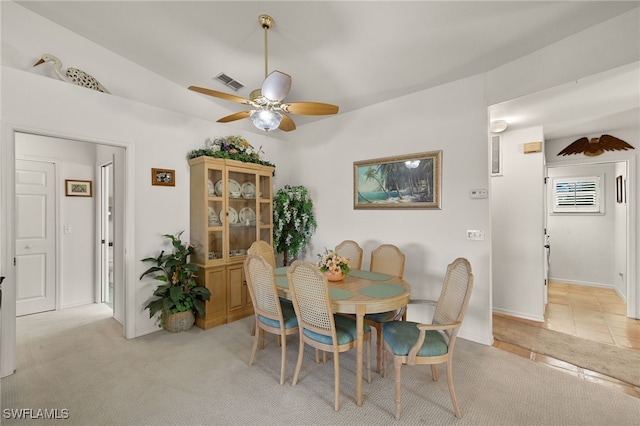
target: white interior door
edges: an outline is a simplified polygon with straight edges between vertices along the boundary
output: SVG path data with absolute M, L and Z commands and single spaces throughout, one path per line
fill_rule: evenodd
M 101 282 L 100 287 L 101 298 L 100 302 L 109 305 L 113 310 L 114 300 L 114 263 L 113 242 L 114 238 L 113 223 L 113 163 L 108 163 L 100 166 L 100 174 L 101 178 L 100 205 L 99 213 L 100 217 L 100 236 L 101 240 L 100 249 L 100 270 Z
M 55 165 L 51 163 L 27 160 L 16 160 L 15 184 L 16 188 L 15 208 L 16 212 L 15 218 L 16 258 L 16 316 L 54 310 L 56 305 L 55 258 L 55 205 L 56 199 L 55 176 Z

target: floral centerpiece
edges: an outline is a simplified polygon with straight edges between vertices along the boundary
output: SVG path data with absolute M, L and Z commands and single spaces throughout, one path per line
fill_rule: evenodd
M 325 252 L 322 254 L 318 254 L 319 259 L 317 265 L 320 270 L 325 273 L 325 275 L 329 281 L 340 281 L 350 272 L 349 259 L 338 255 L 334 250 L 330 251 L 325 248 Z
M 217 158 L 223 158 L 259 164 L 274 167 L 274 164 L 262 158 L 264 154 L 261 148 L 255 149 L 246 139 L 241 136 L 240 135 L 213 138 L 208 138 L 205 142 L 205 148 L 190 151 L 187 156 L 188 159 L 194 158 L 202 156 L 207 156 Z
M 301 251 L 311 238 L 317 225 L 314 217 L 312 200 L 310 198 L 307 189 L 303 186 L 294 186 L 286 185 L 277 191 L 273 200 L 273 221 L 274 225 L 273 234 L 273 243 L 276 253 L 283 253 L 284 266 L 288 266 L 290 257 L 294 258 Z

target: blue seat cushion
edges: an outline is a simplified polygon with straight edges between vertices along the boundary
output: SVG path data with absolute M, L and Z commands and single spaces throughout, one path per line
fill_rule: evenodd
M 356 322 L 354 318 L 338 315 L 334 315 L 338 345 L 341 345 L 353 342 L 357 339 Z M 307 329 L 303 330 L 304 335 L 318 342 L 330 345 L 332 344 L 332 340 L 331 336 L 323 335 Z M 364 323 L 364 333 L 366 334 L 370 332 L 370 327 Z
M 387 322 L 388 321 L 395 316 L 396 312 L 394 311 L 389 311 L 385 312 L 372 314 L 366 314 L 364 319 L 379 323 Z
M 402 356 L 406 356 L 417 341 L 419 336 L 419 331 L 416 322 L 404 321 L 391 321 L 383 324 L 383 337 L 388 347 L 390 347 L 394 355 Z M 425 336 L 425 340 L 417 355 L 424 357 L 445 355 L 448 351 L 448 345 L 444 336 L 439 331 L 433 330 L 427 330 Z
M 297 327 L 298 323 L 296 315 L 292 304 L 290 303 L 281 303 L 281 307 L 284 321 L 285 328 L 287 329 Z M 259 320 L 266 325 L 275 328 L 280 328 L 279 321 L 268 318 L 261 315 L 258 315 Z

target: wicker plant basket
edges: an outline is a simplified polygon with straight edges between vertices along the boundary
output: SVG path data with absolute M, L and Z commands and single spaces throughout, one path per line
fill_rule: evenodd
M 190 329 L 193 325 L 195 321 L 195 314 L 191 311 L 186 311 L 173 314 L 169 314 L 163 313 L 163 326 L 167 331 L 175 333 L 185 331 Z

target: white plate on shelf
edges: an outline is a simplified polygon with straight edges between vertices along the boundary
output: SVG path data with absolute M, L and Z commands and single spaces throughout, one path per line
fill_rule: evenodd
M 238 214 L 236 210 L 232 207 L 229 207 L 228 217 L 229 219 L 229 224 L 234 224 L 238 223 Z M 220 218 L 221 222 L 224 222 L 224 211 L 221 210 L 220 214 Z
M 240 184 L 236 181 L 232 179 L 229 179 L 228 184 L 228 188 L 230 197 L 233 198 L 238 198 L 242 196 L 242 188 Z
M 242 188 L 240 184 L 236 181 L 232 179 L 230 179 L 227 184 L 230 197 L 233 198 L 240 198 L 242 195 Z M 219 196 L 223 196 L 223 190 L 222 188 L 223 184 L 222 180 L 218 180 L 215 185 L 215 195 Z
M 222 196 L 222 180 L 218 180 L 215 184 L 215 195 L 220 196 Z
M 255 185 L 251 182 L 246 182 L 244 183 L 243 183 L 241 188 L 242 192 L 242 196 L 246 199 L 254 199 L 256 194 L 255 187 Z
M 209 226 L 217 226 L 221 225 L 220 219 L 218 215 L 213 208 L 214 207 L 208 207 L 208 212 Z
M 208 180 L 208 195 L 211 196 L 215 196 L 215 187 L 214 183 L 210 180 Z
M 256 215 L 254 210 L 252 208 L 248 207 L 243 207 L 240 211 L 238 216 L 239 218 L 240 223 L 245 224 L 249 223 L 250 224 L 255 224 Z

